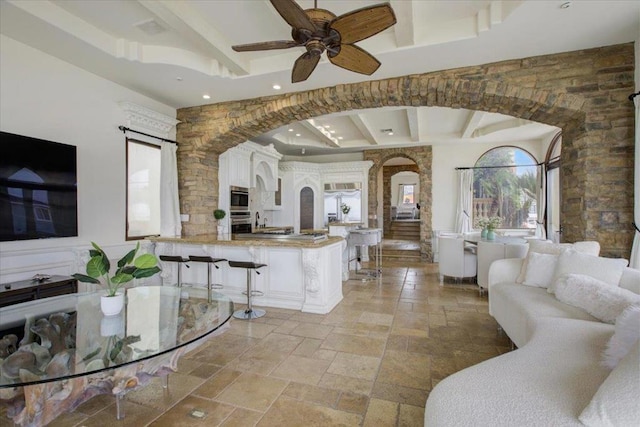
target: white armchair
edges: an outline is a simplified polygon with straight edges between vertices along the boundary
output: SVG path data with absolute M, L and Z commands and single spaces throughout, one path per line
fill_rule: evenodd
M 507 258 L 523 258 L 527 255 L 528 248 L 528 244 L 504 244 L 481 241 L 478 244 L 478 277 L 477 284 L 482 289 L 488 289 L 488 284 L 489 268 L 494 261 Z
M 476 254 L 465 248 L 465 242 L 463 238 L 447 237 L 439 237 L 438 241 L 439 251 L 439 272 L 440 282 L 442 283 L 445 276 L 460 278 L 472 277 L 476 276 L 477 268 L 477 261 Z

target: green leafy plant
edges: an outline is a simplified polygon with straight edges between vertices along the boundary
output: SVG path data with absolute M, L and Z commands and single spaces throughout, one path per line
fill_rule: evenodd
M 77 273 L 71 276 L 82 282 L 104 285 L 107 289 L 107 296 L 115 296 L 118 290 L 128 282 L 134 279 L 150 277 L 161 271 L 158 265 L 158 261 L 155 255 L 151 254 L 143 254 L 136 257 L 140 244 L 138 243 L 135 248 L 118 261 L 116 270 L 114 275 L 110 277 L 111 264 L 107 255 L 96 243 L 91 242 L 93 247 L 89 252 L 91 257 L 86 266 L 86 275 Z
M 488 218 L 486 228 L 489 230 L 493 230 L 500 226 L 503 220 L 499 217 L 496 216 Z
M 221 209 L 217 209 L 213 211 L 214 218 L 217 220 L 221 220 L 221 219 L 225 218 L 227 212 Z
M 340 207 L 343 214 L 348 214 L 350 212 L 351 208 L 350 206 L 344 203 L 341 203 Z

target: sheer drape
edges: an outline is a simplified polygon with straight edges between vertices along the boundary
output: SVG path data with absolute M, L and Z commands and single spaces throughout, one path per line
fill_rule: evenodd
M 637 269 L 640 269 L 640 195 L 640 113 L 640 96 L 636 96 L 634 99 L 635 107 L 635 146 L 634 189 L 634 217 L 635 231 L 630 260 L 630 267 Z
M 536 188 L 536 193 L 537 215 L 535 237 L 545 240 L 546 238 L 546 231 L 544 227 L 544 215 L 546 207 L 546 169 L 545 164 L 538 166 Z
M 473 170 L 469 169 L 465 169 L 463 170 L 458 170 L 458 180 L 459 186 L 458 195 L 457 212 L 456 227 L 455 229 L 457 233 L 469 233 L 472 229 L 471 223 L 473 188 Z
M 161 179 L 160 202 L 161 209 L 160 230 L 161 236 L 168 237 L 181 236 L 181 228 L 179 204 L 178 189 L 177 156 L 177 145 L 172 143 L 163 142 L 161 148 Z

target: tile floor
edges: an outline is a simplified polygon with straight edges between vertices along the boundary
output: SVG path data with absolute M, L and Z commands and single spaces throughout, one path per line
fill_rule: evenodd
M 116 422 L 114 397 L 105 395 L 98 396 L 55 420 L 51 426 L 252 426 L 422 426 L 425 401 L 431 389 L 443 378 L 461 369 L 508 351 L 511 346 L 507 338 L 497 332 L 497 325 L 487 312 L 487 298 L 479 296 L 475 285 L 449 283 L 439 286 L 436 264 L 414 263 L 399 260 L 384 260 L 381 284 L 376 281 L 349 280 L 343 284 L 344 300 L 328 315 L 307 314 L 291 310 L 268 308 L 266 317 L 252 321 L 232 320 L 227 332 L 210 340 L 180 360 L 178 372 L 169 376 L 169 391 L 164 391 L 158 378 L 146 387 L 128 394 L 125 399 L 126 419 Z M 202 419 L 189 414 L 194 410 L 201 413 Z

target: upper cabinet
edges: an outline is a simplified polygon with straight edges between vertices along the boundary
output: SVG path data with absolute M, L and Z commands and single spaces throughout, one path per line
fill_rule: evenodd
M 264 146 L 248 141 L 228 150 L 219 156 L 219 181 L 221 190 L 221 194 L 228 192 L 228 186 L 235 186 L 249 188 L 260 187 L 261 191 L 266 191 L 275 192 L 278 188 L 278 163 L 282 156 L 272 145 Z
M 276 192 L 278 189 L 278 162 L 283 156 L 276 151 L 273 145 L 263 146 L 250 142 L 243 144 L 253 148 L 252 159 L 252 181 L 251 186 L 261 190 L 261 191 Z
M 244 187 L 248 188 L 251 184 L 251 152 L 243 149 L 232 149 L 222 155 L 228 153 L 227 166 L 229 185 L 232 186 Z

